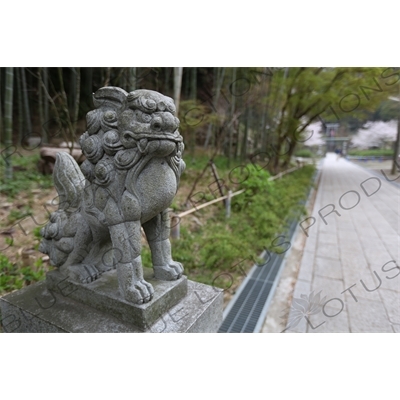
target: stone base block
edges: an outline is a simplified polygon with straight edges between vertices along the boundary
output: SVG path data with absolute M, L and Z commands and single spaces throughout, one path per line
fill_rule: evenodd
M 132 324 L 144 331 L 152 326 L 157 320 L 162 315 L 174 306 L 187 295 L 187 276 L 182 276 L 179 280 L 173 281 L 162 281 L 154 278 L 153 270 L 149 268 L 143 268 L 144 279 L 154 287 L 154 296 L 151 302 L 140 305 L 133 304 L 126 301 L 120 293 L 116 269 L 105 273 L 97 280 L 89 284 L 81 284 L 70 281 L 57 270 L 49 272 L 46 277 L 46 282 L 49 289 L 110 315 L 111 315 L 124 322 Z
M 184 279 L 187 286 L 187 293 L 168 310 L 160 313 L 152 324 L 144 328 L 137 325 L 137 311 L 131 312 L 136 314 L 135 318 L 129 319 L 129 309 L 144 307 L 127 303 L 123 305 L 124 311 L 116 312 L 113 302 L 121 299 L 109 295 L 109 304 L 104 300 L 92 301 L 91 305 L 85 304 L 71 297 L 74 292 L 78 296 L 87 296 L 86 290 L 88 285 L 80 285 L 85 287 L 79 294 L 78 290 L 72 291 L 77 286 L 58 285 L 58 291 L 49 289 L 44 281 L 27 287 L 0 298 L 0 319 L 2 328 L 6 332 L 54 333 L 61 332 L 113 333 L 120 332 L 152 332 L 156 333 L 167 332 L 173 333 L 184 332 L 217 332 L 222 322 L 223 308 L 223 292 L 210 286 Z M 101 298 L 107 290 L 100 284 L 96 284 L 93 296 Z M 178 293 L 179 287 L 183 283 L 178 283 Z M 154 309 L 150 314 L 155 313 Z M 147 304 L 151 307 L 151 302 Z

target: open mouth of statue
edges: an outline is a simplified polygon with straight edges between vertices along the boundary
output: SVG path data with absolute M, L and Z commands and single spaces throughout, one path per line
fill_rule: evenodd
M 161 133 L 148 135 L 149 134 L 137 134 L 136 133 L 135 138 L 138 142 L 138 140 L 146 139 L 150 141 L 153 140 L 168 140 L 178 142 L 182 142 L 183 138 L 182 137 L 179 133 L 174 133 L 174 134 L 167 132 L 159 132 Z
M 173 133 L 167 132 L 148 133 L 150 132 L 133 132 L 128 130 L 122 133 L 121 140 L 126 149 L 127 148 L 137 147 L 142 154 L 152 154 L 162 156 L 167 156 L 178 152 L 183 139 L 177 130 Z
M 146 154 L 153 154 L 161 156 L 165 156 L 172 155 L 176 154 L 179 150 L 179 143 L 182 141 L 175 137 L 174 138 L 166 137 L 165 135 L 159 138 L 153 136 L 150 138 L 145 137 L 141 139 L 136 141 L 136 144 L 141 153 Z

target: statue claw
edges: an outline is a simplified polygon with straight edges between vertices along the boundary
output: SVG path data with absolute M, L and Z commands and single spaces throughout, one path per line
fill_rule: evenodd
M 81 264 L 79 265 L 72 265 L 66 268 L 67 274 L 71 279 L 80 283 L 87 284 L 92 282 L 96 280 L 101 276 L 101 272 L 94 265 L 86 264 Z
M 133 284 L 133 287 L 126 290 L 125 295 L 125 299 L 130 302 L 137 304 L 143 304 L 149 302 L 153 299 L 154 294 L 154 290 L 151 284 L 142 279 Z
M 156 279 L 169 281 L 178 279 L 182 276 L 183 272 L 183 268 L 181 264 L 177 262 L 173 261 L 172 261 L 168 264 L 170 265 L 160 266 L 154 266 L 154 274 Z

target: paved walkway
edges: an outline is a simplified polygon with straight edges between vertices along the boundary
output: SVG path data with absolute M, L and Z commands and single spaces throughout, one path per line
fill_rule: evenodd
M 286 332 L 400 332 L 400 267 L 395 266 L 400 264 L 400 188 L 389 183 L 383 174 L 370 172 L 343 159 L 338 160 L 335 154 L 329 153 L 323 163 L 320 183 L 312 215 L 313 219 L 308 220 L 308 224 L 315 223 L 306 230 L 309 236 L 306 241 L 292 303 Z M 306 221 L 302 226 L 306 229 Z

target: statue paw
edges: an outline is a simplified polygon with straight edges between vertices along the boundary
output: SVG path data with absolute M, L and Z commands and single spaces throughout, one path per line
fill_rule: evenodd
M 137 281 L 133 284 L 131 288 L 127 289 L 125 292 L 125 299 L 130 302 L 137 304 L 143 304 L 148 302 L 152 300 L 154 294 L 154 290 L 151 284 L 150 284 L 143 279 Z
M 183 269 L 182 264 L 179 263 L 174 261 L 170 261 L 169 265 L 163 266 L 154 266 L 154 274 L 156 279 L 169 281 L 171 280 L 175 280 L 179 279 L 182 275 L 183 273 Z
M 171 260 L 171 263 L 170 261 L 169 266 L 175 270 L 178 275 L 177 279 L 178 279 L 183 275 L 184 269 L 181 263 Z
M 87 284 L 99 278 L 102 272 L 93 265 L 87 264 L 80 264 L 78 265 L 72 265 L 66 268 L 67 273 L 70 279 L 76 281 L 80 283 Z

